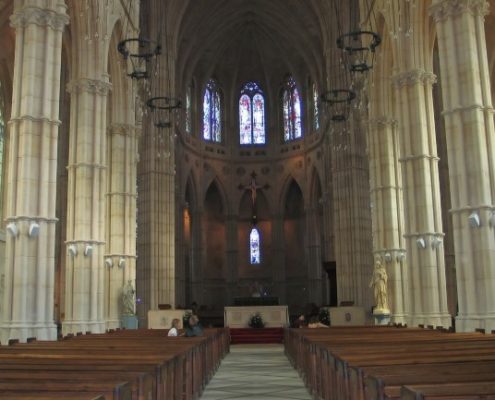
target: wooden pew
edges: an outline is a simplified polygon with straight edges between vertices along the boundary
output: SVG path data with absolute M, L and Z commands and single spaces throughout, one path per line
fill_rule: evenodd
M 285 336 L 286 351 L 290 359 L 301 373 L 307 385 L 315 396 L 324 399 L 348 399 L 358 400 L 366 398 L 386 398 L 381 387 L 381 393 L 376 386 L 369 384 L 365 393 L 365 380 L 370 381 L 369 374 L 374 372 L 378 381 L 385 376 L 385 388 L 387 382 L 399 392 L 402 385 L 409 382 L 405 377 L 402 383 L 400 373 L 396 373 L 399 367 L 404 368 L 404 376 L 408 377 L 407 365 L 433 364 L 440 365 L 451 363 L 469 363 L 484 360 L 492 366 L 495 361 L 495 339 L 491 336 L 478 333 L 468 334 L 453 334 L 436 330 L 400 329 L 391 327 L 358 327 L 354 328 L 326 329 L 315 330 L 287 329 Z M 431 374 L 425 377 L 424 383 L 442 381 L 442 372 L 435 377 L 435 367 L 431 367 Z M 455 382 L 455 378 L 444 372 L 444 380 Z M 490 380 L 494 375 L 487 372 L 484 376 Z M 423 383 L 410 378 L 414 384 Z
M 193 400 L 197 398 L 229 349 L 228 336 L 225 329 L 205 330 L 205 337 L 185 338 L 168 338 L 164 332 L 136 331 L 116 331 L 110 334 L 98 335 L 82 335 L 72 336 L 59 342 L 42 342 L 32 341 L 28 344 L 15 344 L 9 347 L 0 347 L 0 392 L 13 393 L 8 386 L 1 386 L 11 384 L 21 385 L 27 390 L 48 381 L 55 384 L 53 392 L 66 393 L 64 386 L 68 381 L 78 385 L 82 382 L 91 382 L 96 385 L 115 379 L 126 380 L 126 387 L 130 387 L 130 399 L 158 399 Z M 116 398 L 114 394 L 110 397 L 107 390 L 105 397 L 109 398 Z

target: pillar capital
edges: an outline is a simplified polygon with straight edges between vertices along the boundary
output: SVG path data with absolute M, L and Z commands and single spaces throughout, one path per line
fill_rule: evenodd
M 109 125 L 107 128 L 107 133 L 110 135 L 133 136 L 136 133 L 137 129 L 135 125 L 122 123 L 116 123 Z
M 489 3 L 485 0 L 440 0 L 430 6 L 429 12 L 436 22 L 444 21 L 449 18 L 456 17 L 465 13 L 469 13 L 473 16 L 486 16 L 489 12 Z
M 396 118 L 385 116 L 377 116 L 379 117 L 369 118 L 368 122 L 370 126 L 378 129 L 382 129 L 390 127 L 390 128 L 398 126 L 397 125 L 398 121 Z
M 67 85 L 67 89 L 70 94 L 75 93 L 86 92 L 106 96 L 111 89 L 112 88 L 112 84 L 106 80 L 102 80 L 85 78 L 78 78 L 80 79 L 73 80 Z
M 398 73 L 392 76 L 392 81 L 397 88 L 400 88 L 404 86 L 409 86 L 419 84 L 434 84 L 437 80 L 437 76 L 431 72 L 419 68 L 403 72 Z
M 67 6 L 65 4 L 61 3 L 58 10 L 50 9 L 46 9 L 29 5 L 15 11 L 13 15 L 10 18 L 11 26 L 15 28 L 22 28 L 28 25 L 33 24 L 43 27 L 50 26 L 53 30 L 63 31 L 64 27 L 69 23 L 69 17 L 66 13 Z

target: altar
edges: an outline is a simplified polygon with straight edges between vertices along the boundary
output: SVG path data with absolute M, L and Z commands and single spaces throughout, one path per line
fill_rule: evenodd
M 245 328 L 249 326 L 248 324 L 251 316 L 257 313 L 260 314 L 265 324 L 265 328 L 284 327 L 289 327 L 289 322 L 288 305 L 275 305 L 273 306 L 248 306 L 226 307 L 224 309 L 224 326 L 232 328 Z
M 183 329 L 183 316 L 187 313 L 191 313 L 191 310 L 175 309 L 170 309 L 168 310 L 152 310 L 148 311 L 148 329 L 171 329 L 171 324 L 173 319 L 179 319 L 179 329 Z

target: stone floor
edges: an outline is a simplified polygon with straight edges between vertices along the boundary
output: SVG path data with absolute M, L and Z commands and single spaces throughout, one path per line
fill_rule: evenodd
M 213 378 L 207 386 L 200 400 L 228 400 L 245 399 L 268 400 L 311 400 L 312 398 L 298 374 L 290 364 L 284 353 L 283 345 L 273 344 L 268 344 L 258 345 L 232 345 L 229 353 L 224 359 L 220 367 Z

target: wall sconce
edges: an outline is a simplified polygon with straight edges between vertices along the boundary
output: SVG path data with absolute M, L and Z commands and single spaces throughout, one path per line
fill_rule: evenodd
M 441 238 L 437 237 L 433 237 L 431 243 L 432 250 L 433 249 L 438 249 L 440 247 L 443 242 L 443 240 Z
M 476 211 L 472 213 L 471 213 L 468 218 L 469 225 L 474 228 L 482 226 L 481 225 L 481 223 L 479 215 Z
M 118 268 L 124 268 L 126 263 L 125 258 L 121 257 L 119 260 L 118 266 L 120 267 Z
M 32 222 L 29 227 L 28 235 L 31 237 L 37 237 L 39 234 L 40 226 L 38 223 L 34 222 Z
M 106 259 L 105 257 L 105 266 L 107 266 L 109 268 L 113 267 L 113 261 L 111 257 L 107 257 Z
M 10 222 L 12 223 L 7 224 L 6 229 L 8 233 L 12 236 L 17 236 L 18 232 L 17 226 L 15 222 Z
M 77 248 L 75 244 L 72 244 L 68 246 L 68 253 L 73 257 L 77 256 L 78 253 Z
M 84 256 L 88 257 L 92 255 L 93 251 L 93 246 L 91 245 L 86 245 L 84 251 Z
M 392 255 L 388 252 L 387 251 L 384 255 L 384 260 L 387 262 L 391 262 L 392 260 Z
M 404 251 L 400 251 L 399 253 L 398 251 L 397 257 L 397 261 L 400 262 L 404 261 L 406 257 L 406 253 Z
M 424 238 L 422 237 L 421 237 L 416 240 L 417 247 L 420 249 L 425 249 L 426 247 L 426 242 Z

